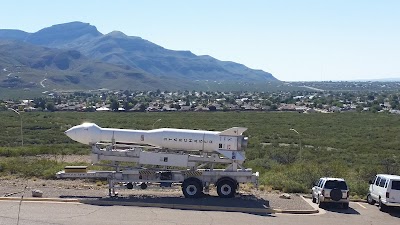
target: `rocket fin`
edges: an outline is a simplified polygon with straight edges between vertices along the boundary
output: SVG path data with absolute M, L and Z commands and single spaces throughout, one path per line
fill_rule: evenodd
M 230 128 L 219 133 L 219 135 L 230 136 L 238 136 L 243 135 L 241 134 L 247 130 L 247 128 L 241 127 L 233 127 L 231 128 Z

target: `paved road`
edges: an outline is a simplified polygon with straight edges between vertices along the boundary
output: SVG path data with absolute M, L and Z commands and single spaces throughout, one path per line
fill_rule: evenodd
M 378 210 L 376 206 L 371 206 L 365 203 L 350 203 L 351 210 L 346 211 L 335 208 L 324 210 L 319 214 L 309 215 L 274 214 L 267 216 L 254 215 L 245 213 L 207 211 L 181 210 L 139 207 L 115 206 L 97 206 L 74 203 L 54 203 L 32 202 L 23 202 L 21 206 L 20 218 L 19 225 L 85 225 L 89 224 L 104 225 L 128 225 L 137 224 L 144 225 L 148 224 L 157 225 L 178 225 L 182 224 L 199 225 L 210 224 L 217 225 L 250 224 L 254 225 L 294 224 L 308 224 L 306 225 L 319 224 L 333 225 L 342 224 L 361 225 L 374 224 L 396 225 L 400 224 L 400 210 L 397 209 L 390 213 L 383 213 Z M 20 202 L 6 201 L 0 201 L 0 225 L 8 225 L 17 224 L 18 208 Z

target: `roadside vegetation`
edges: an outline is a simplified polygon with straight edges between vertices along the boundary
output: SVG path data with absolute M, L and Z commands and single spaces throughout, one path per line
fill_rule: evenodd
M 17 114 L 10 111 L 0 112 L 0 176 L 6 176 L 37 177 L 51 179 L 55 178 L 55 173 L 69 163 L 61 161 L 63 155 L 84 155 L 90 153 L 90 147 L 76 143 L 68 138 L 63 132 L 73 126 L 85 122 L 93 122 L 102 127 L 127 128 L 134 129 L 148 129 L 166 127 L 213 130 L 224 130 L 234 126 L 241 126 L 249 128 L 244 134 L 249 137 L 249 144 L 246 153 L 246 166 L 260 172 L 260 183 L 264 189 L 273 189 L 289 192 L 308 192 L 312 185 L 319 177 L 326 176 L 342 177 L 347 180 L 353 197 L 364 197 L 368 189 L 368 180 L 378 173 L 387 173 L 400 174 L 400 116 L 386 113 L 353 113 L 307 114 L 284 112 L 187 112 L 151 113 L 97 112 L 93 113 L 75 112 L 41 112 L 21 113 L 23 124 L 23 136 L 24 146 L 21 146 L 20 119 Z M 54 156 L 44 159 L 41 155 Z M 74 165 L 83 165 L 84 163 L 78 162 Z

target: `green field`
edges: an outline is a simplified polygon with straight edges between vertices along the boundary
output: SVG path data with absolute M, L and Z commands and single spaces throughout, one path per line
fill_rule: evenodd
M 46 154 L 57 156 L 68 154 L 89 154 L 90 150 L 89 146 L 78 144 L 66 137 L 63 132 L 72 126 L 85 122 L 93 122 L 102 127 L 141 129 L 151 129 L 154 122 L 161 119 L 155 124 L 155 128 L 166 127 L 213 130 L 223 130 L 235 126 L 241 126 L 249 128 L 244 134 L 249 136 L 249 145 L 246 152 L 247 159 L 246 166 L 261 173 L 260 181 L 263 188 L 271 188 L 291 192 L 306 192 L 315 180 L 321 176 L 332 176 L 343 177 L 349 181 L 352 195 L 365 196 L 368 187 L 367 182 L 375 173 L 400 173 L 400 116 L 388 114 L 356 113 L 310 114 L 271 112 L 196 112 L 152 113 L 113 113 L 109 112 L 101 113 L 60 112 L 50 113 L 22 113 L 24 146 L 21 148 L 20 119 L 17 114 L 9 111 L 0 113 L 0 175 L 5 176 L 9 175 L 16 176 L 54 178 L 54 174 L 57 170 L 61 170 L 66 164 L 50 160 L 39 159 L 31 156 Z M 289 130 L 295 128 L 299 133 Z

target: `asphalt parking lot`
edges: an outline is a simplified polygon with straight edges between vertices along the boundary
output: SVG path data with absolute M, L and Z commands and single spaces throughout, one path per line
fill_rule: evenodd
M 255 224 L 325 224 L 329 225 L 346 224 L 383 224 L 387 225 L 400 223 L 400 209 L 393 209 L 387 213 L 378 211 L 378 207 L 359 202 L 351 202 L 349 211 L 336 207 L 329 207 L 320 211 L 319 213 L 306 215 L 277 213 L 258 215 L 250 213 L 195 210 L 183 210 L 154 207 L 118 206 L 104 206 L 76 203 L 38 202 L 27 202 L 11 201 L 4 200 L 0 202 L 0 225 L 17 224 L 19 210 L 19 224 L 22 225 L 75 224 L 79 225 L 88 224 L 108 225 L 113 224 L 125 225 L 126 224 L 161 224 L 165 225 L 172 224 L 216 224 L 227 225 L 248 223 Z M 306 204 L 313 204 L 308 199 Z

